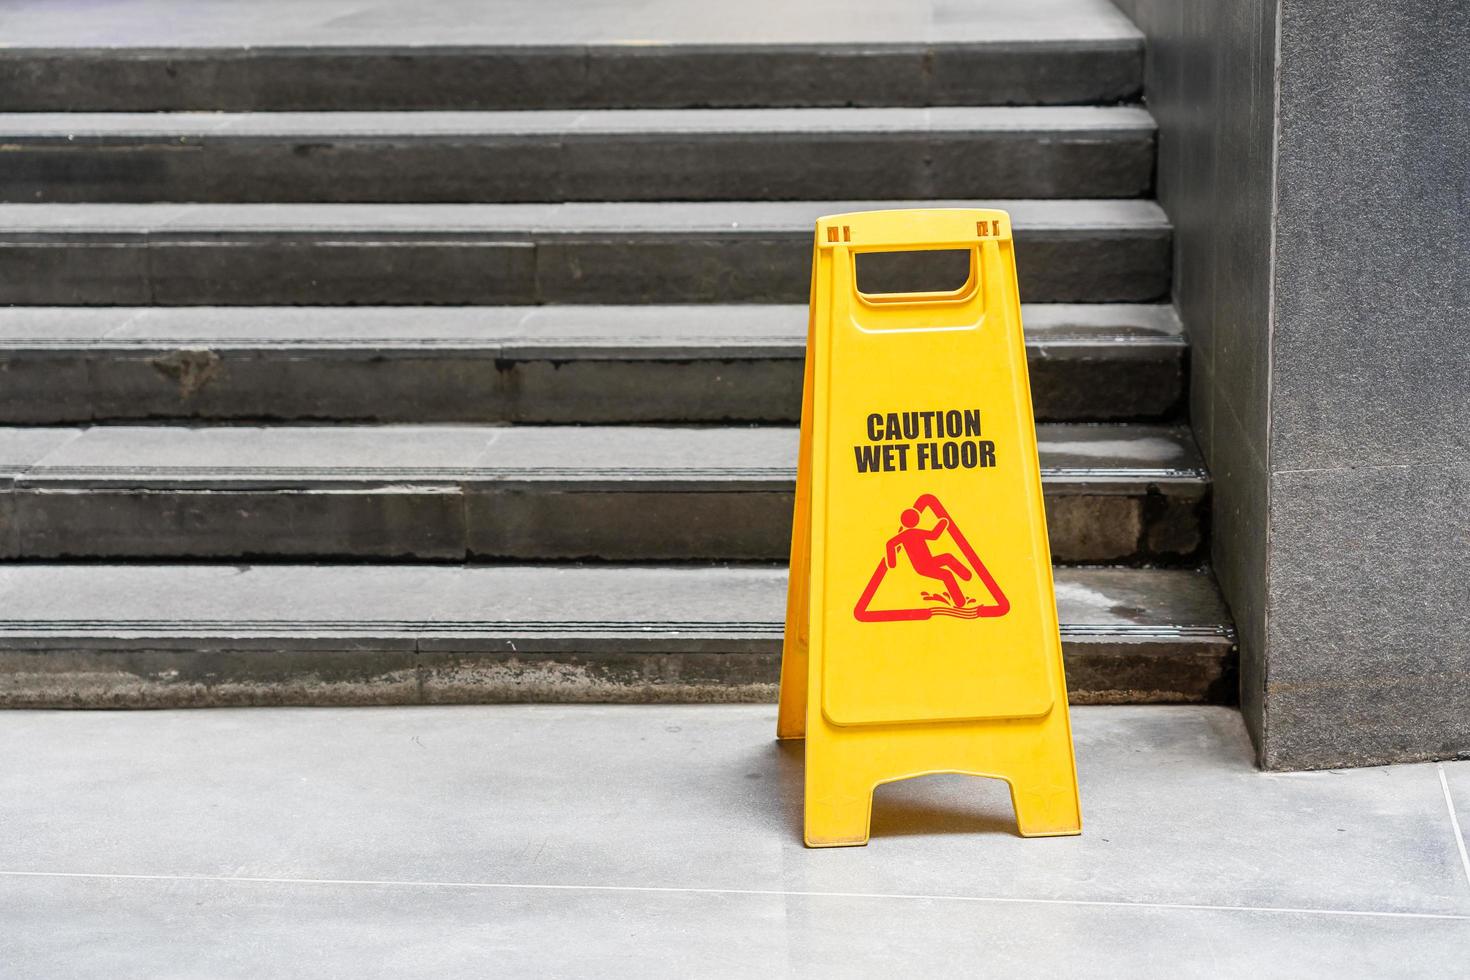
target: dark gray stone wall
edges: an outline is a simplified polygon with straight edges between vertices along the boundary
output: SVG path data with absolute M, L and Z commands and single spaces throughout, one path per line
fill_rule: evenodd
M 1150 39 L 1145 92 L 1160 125 L 1158 183 L 1161 200 L 1176 225 L 1174 295 L 1192 342 L 1192 408 L 1195 430 L 1216 480 L 1213 558 L 1242 636 L 1242 708 L 1267 768 L 1309 768 L 1461 755 L 1470 752 L 1470 437 L 1462 419 L 1470 405 L 1470 156 L 1470 4 L 1418 0 L 1365 5 L 1353 0 L 1226 0 L 1186 5 L 1167 0 L 1118 0 Z
M 1149 107 L 1159 124 L 1157 186 L 1160 199 L 1174 224 L 1174 299 L 1189 333 L 1191 349 L 1191 420 L 1214 480 L 1212 560 L 1240 632 L 1242 710 L 1258 746 L 1263 742 L 1265 654 L 1269 342 L 1274 119 L 1275 0 L 1244 0 L 1184 4 L 1173 0 L 1118 0 L 1148 37 L 1145 84 Z
M 1274 767 L 1314 767 L 1460 755 L 1470 750 L 1470 343 L 1470 3 L 1429 0 L 1361 4 L 1358 0 L 1282 0 L 1273 327 L 1271 331 L 1269 584 L 1265 764 Z

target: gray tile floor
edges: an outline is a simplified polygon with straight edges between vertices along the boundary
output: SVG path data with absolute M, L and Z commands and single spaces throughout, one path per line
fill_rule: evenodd
M 594 976 L 680 977 L 1111 976 L 1461 976 L 1470 950 L 1470 867 L 1454 814 L 1470 815 L 1470 762 L 1292 775 L 1255 771 L 1237 713 L 1224 708 L 1082 708 L 1074 712 L 1086 830 L 1080 839 L 1023 840 L 1015 836 L 1004 786 L 983 780 L 936 776 L 881 789 L 869 848 L 810 851 L 800 845 L 801 747 L 774 743 L 771 706 L 510 706 L 453 708 L 261 709 L 127 713 L 8 712 L 0 722 L 0 975 L 21 977 Z

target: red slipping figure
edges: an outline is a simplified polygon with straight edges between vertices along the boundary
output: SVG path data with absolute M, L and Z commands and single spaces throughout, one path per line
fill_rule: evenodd
M 943 535 L 949 525 L 948 518 L 941 517 L 933 528 L 925 530 L 918 527 L 920 512 L 913 508 L 903 510 L 900 519 L 904 529 L 888 540 L 886 548 L 886 565 L 891 569 L 896 567 L 898 549 L 903 549 L 915 571 L 922 576 L 940 581 L 947 591 L 950 603 L 957 608 L 963 608 L 970 603 L 958 583 L 972 579 L 972 571 L 954 555 L 947 553 L 936 556 L 930 553 L 929 543 Z

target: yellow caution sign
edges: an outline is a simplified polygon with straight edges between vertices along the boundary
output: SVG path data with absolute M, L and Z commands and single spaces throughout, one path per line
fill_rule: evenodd
M 778 729 L 778 738 L 806 738 L 805 836 L 808 846 L 862 845 L 868 840 L 872 792 L 881 783 L 933 773 L 958 772 L 1005 779 L 1022 836 L 1079 834 L 1080 813 L 1009 217 L 1004 211 L 956 209 L 865 212 L 824 217 L 817 222 Z M 862 253 L 962 249 L 970 253 L 969 279 L 952 293 L 867 293 L 859 291 L 855 263 Z

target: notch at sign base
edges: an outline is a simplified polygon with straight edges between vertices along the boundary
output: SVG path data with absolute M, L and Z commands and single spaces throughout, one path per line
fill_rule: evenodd
M 939 726 L 908 726 L 886 730 L 853 731 L 833 728 L 819 722 L 807 735 L 807 773 L 803 838 L 809 847 L 861 846 L 869 841 L 873 792 L 882 784 L 938 773 L 954 773 L 1002 780 L 1008 783 L 1019 835 L 1025 837 L 1075 836 L 1081 833 L 1080 803 L 1074 778 L 1070 728 L 1065 715 L 1055 712 L 1037 720 Z

